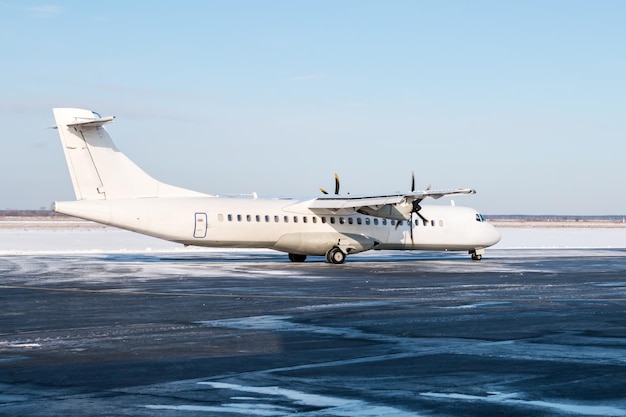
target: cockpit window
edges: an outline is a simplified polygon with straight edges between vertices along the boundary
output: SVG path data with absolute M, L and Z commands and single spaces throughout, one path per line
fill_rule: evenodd
M 479 213 L 477 213 L 476 216 L 476 221 L 480 222 L 484 222 L 486 221 L 484 217 Z

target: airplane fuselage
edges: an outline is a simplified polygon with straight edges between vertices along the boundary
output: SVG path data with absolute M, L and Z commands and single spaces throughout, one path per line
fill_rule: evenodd
M 307 207 L 307 203 L 289 199 L 248 199 L 209 197 L 190 197 L 186 198 L 157 198 L 55 202 L 55 211 L 133 231 L 186 245 L 214 247 L 261 248 L 274 249 L 292 254 L 322 256 L 328 252 L 329 247 L 338 246 L 346 253 L 355 253 L 370 249 L 417 250 L 459 250 L 476 251 L 495 244 L 500 238 L 499 233 L 474 209 L 456 206 L 424 206 L 420 213 L 427 221 L 415 216 L 409 221 L 402 222 L 356 213 L 350 215 L 317 213 Z

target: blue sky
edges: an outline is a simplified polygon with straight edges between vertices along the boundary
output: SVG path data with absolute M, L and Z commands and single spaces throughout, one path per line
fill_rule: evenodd
M 341 175 L 342 191 L 367 194 L 408 190 L 412 170 L 419 186 L 438 188 L 475 187 L 478 195 L 455 197 L 456 205 L 467 205 L 491 214 L 626 214 L 626 24 L 626 1 L 181 1 L 177 2 L 109 1 L 104 3 L 77 1 L 37 2 L 0 0 L 0 49 L 3 53 L 0 83 L 0 122 L 3 128 L 0 157 L 0 208 L 47 208 L 52 201 L 74 199 L 71 184 L 56 131 L 45 128 L 54 125 L 51 107 L 83 107 L 118 118 L 108 129 L 119 148 L 152 175 L 163 181 L 213 194 L 257 193 L 261 196 L 317 196 L 319 187 L 332 188 L 334 171 Z

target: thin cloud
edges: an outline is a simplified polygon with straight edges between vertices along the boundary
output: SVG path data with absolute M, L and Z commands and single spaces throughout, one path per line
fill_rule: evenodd
M 322 73 L 315 73 L 313 74 L 308 74 L 292 77 L 293 82 L 294 81 L 305 81 L 317 79 L 325 77 L 326 75 Z
M 40 6 L 35 6 L 27 8 L 28 11 L 38 16 L 43 17 L 52 17 L 61 14 L 64 10 L 62 6 L 52 5 L 38 5 Z

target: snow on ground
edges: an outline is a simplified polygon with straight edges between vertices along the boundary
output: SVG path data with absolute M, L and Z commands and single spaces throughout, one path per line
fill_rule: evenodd
M 43 224 L 30 224 L 25 227 L 6 226 L 0 222 L 0 255 L 67 253 L 127 253 L 166 252 L 233 251 L 229 249 L 220 249 L 188 247 L 135 233 L 108 227 L 76 227 L 72 224 L 59 223 L 52 226 Z M 498 227 L 503 239 L 491 249 L 570 249 L 599 248 L 603 249 L 626 248 L 626 228 L 569 228 L 539 227 Z
M 516 227 L 512 228 L 498 228 L 502 236 L 501 241 L 492 248 L 497 249 L 512 249 L 527 248 L 531 249 L 570 248 L 599 248 L 603 249 L 616 248 L 626 248 L 626 228 L 561 228 L 543 227 L 523 228 Z

